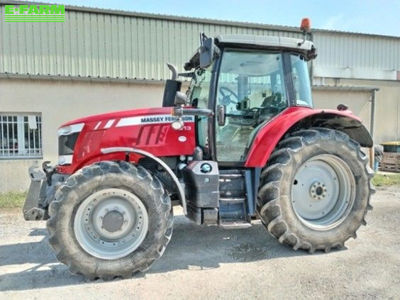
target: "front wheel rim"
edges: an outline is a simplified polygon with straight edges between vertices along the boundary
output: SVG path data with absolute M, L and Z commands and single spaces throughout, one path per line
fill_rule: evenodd
M 147 210 L 140 199 L 135 195 L 125 190 L 111 188 L 96 192 L 83 200 L 75 215 L 73 227 L 76 239 L 80 245 L 86 252 L 95 257 L 108 260 L 118 259 L 127 256 L 138 248 L 145 238 L 148 228 L 149 223 Z
M 353 206 L 355 198 L 355 180 L 352 171 L 346 162 L 337 156 L 329 154 L 324 154 L 312 157 L 300 166 L 295 175 L 292 184 L 291 200 L 293 208 L 298 218 L 306 225 L 310 228 L 317 230 L 329 230 L 336 227 L 344 221 L 350 212 Z

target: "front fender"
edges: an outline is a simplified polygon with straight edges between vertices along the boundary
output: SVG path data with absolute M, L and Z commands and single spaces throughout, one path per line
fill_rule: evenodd
M 168 173 L 175 185 L 178 191 L 179 196 L 182 204 L 183 210 L 185 215 L 187 215 L 187 207 L 185 195 L 183 188 L 180 183 L 178 178 L 168 165 L 159 158 L 148 152 L 143 150 L 129 147 L 112 147 L 106 148 L 101 149 L 101 152 L 106 155 L 109 154 L 123 153 L 127 154 L 132 153 L 137 154 L 141 156 L 149 158 L 155 162 L 163 169 Z
M 362 147 L 372 147 L 373 143 L 372 139 L 368 131 L 362 123 L 360 119 L 349 111 L 325 110 L 319 110 L 303 107 L 291 107 L 286 110 L 260 128 L 252 142 L 245 164 L 246 167 L 264 167 L 273 151 L 281 139 L 288 133 L 298 130 L 314 127 L 323 127 L 341 131 L 349 135 L 353 139 L 357 141 Z

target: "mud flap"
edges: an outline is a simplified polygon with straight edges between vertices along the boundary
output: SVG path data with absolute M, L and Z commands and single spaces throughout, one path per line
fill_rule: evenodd
M 41 201 L 41 198 L 46 195 L 47 184 L 46 179 L 46 174 L 38 167 L 29 167 L 29 173 L 31 180 L 29 190 L 25 202 L 23 209 L 24 220 L 41 220 L 45 219 L 46 211 L 38 206 Z

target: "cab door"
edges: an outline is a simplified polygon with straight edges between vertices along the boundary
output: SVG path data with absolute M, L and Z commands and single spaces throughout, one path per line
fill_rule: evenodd
M 278 52 L 273 53 L 264 51 L 224 50 L 220 65 L 216 91 L 216 109 L 224 107 L 226 124 L 220 125 L 216 119 L 215 127 L 216 157 L 218 162 L 235 163 L 244 163 L 250 142 L 257 129 L 285 109 L 288 105 L 286 93 L 282 59 L 282 54 Z

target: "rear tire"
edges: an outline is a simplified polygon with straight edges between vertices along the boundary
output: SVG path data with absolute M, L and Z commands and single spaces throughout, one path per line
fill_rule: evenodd
M 362 152 L 358 143 L 342 132 L 323 128 L 297 131 L 281 142 L 271 156 L 266 167 L 261 174 L 261 181 L 257 203 L 257 212 L 266 229 L 283 244 L 289 245 L 295 249 L 304 249 L 312 253 L 316 250 L 323 250 L 327 252 L 334 248 L 341 248 L 350 237 L 356 238 L 356 232 L 361 225 L 366 224 L 365 217 L 368 209 L 372 209 L 369 203 L 370 198 L 374 191 L 371 181 L 374 172 L 369 168 L 367 156 Z
M 131 277 L 133 273 L 147 270 L 163 253 L 171 238 L 173 226 L 173 216 L 170 199 L 159 180 L 142 167 L 133 165 L 126 162 L 118 162 L 104 161 L 84 168 L 69 177 L 67 181 L 56 192 L 55 199 L 50 205 L 50 218 L 47 223 L 47 227 L 50 234 L 49 243 L 54 250 L 59 261 L 67 265 L 72 273 L 82 274 L 90 279 L 101 278 L 107 280 L 119 277 Z

